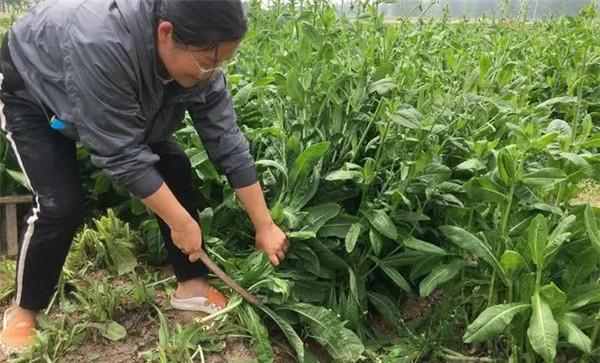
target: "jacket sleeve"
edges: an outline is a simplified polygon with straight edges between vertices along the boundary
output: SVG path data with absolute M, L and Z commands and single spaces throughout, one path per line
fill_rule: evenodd
M 123 44 L 111 34 L 107 32 L 100 32 L 89 39 L 90 33 L 80 32 L 81 24 L 76 27 L 71 27 L 63 48 L 64 52 L 64 80 L 71 109 L 67 112 L 73 120 L 64 120 L 71 122 L 76 128 L 82 145 L 89 151 L 92 163 L 98 167 L 102 168 L 111 179 L 124 185 L 130 193 L 139 198 L 144 198 L 154 193 L 164 181 L 154 165 L 159 159 L 143 141 L 145 136 L 145 123 L 136 94 L 135 75 Z
M 238 126 L 232 98 L 230 93 L 226 86 L 225 76 L 220 73 L 207 91 L 204 102 L 196 102 L 188 109 L 196 130 L 200 137 L 210 159 L 221 174 L 225 174 L 230 184 L 234 188 L 246 187 L 258 181 L 253 157 L 250 151 L 250 145 L 247 139 Z

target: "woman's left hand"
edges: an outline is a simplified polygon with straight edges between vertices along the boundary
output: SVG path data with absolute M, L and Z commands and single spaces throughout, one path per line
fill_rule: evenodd
M 288 239 L 286 235 L 275 223 L 272 222 L 260 227 L 256 231 L 256 248 L 266 252 L 272 265 L 277 266 L 284 260 L 288 247 Z

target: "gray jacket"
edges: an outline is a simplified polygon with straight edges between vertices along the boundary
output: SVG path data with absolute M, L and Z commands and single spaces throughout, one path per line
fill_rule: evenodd
M 186 89 L 175 84 L 172 94 L 165 95 L 165 86 L 158 76 L 155 38 L 160 0 L 49 0 L 34 7 L 16 22 L 9 33 L 9 47 L 13 60 L 29 91 L 67 124 L 66 135 L 81 142 L 90 153 L 92 162 L 103 169 L 114 180 L 124 184 L 133 195 L 143 198 L 155 192 L 164 180 L 153 165 L 160 158 L 152 152 L 148 145 L 169 138 L 174 131 L 181 128 L 185 110 L 189 112 L 210 159 L 221 173 L 225 174 L 233 188 L 249 186 L 258 180 L 248 141 L 238 127 L 231 97 L 222 74 L 209 84 Z

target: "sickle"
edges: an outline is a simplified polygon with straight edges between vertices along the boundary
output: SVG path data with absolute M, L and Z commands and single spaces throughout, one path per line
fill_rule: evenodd
M 201 250 L 199 256 L 200 259 L 208 268 L 211 271 L 218 277 L 228 286 L 234 290 L 238 293 L 248 302 L 252 305 L 259 308 L 263 306 L 262 302 L 258 300 L 258 298 L 243 288 L 235 281 L 228 276 L 203 250 Z

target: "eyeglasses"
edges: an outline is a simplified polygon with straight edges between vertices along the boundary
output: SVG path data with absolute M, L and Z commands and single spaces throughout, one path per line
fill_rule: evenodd
M 217 65 L 218 63 L 217 57 L 218 47 L 219 46 L 215 47 L 214 62 L 215 66 L 211 68 L 205 68 L 201 66 L 196 58 L 192 52 L 189 48 L 189 45 L 186 45 L 186 50 L 190 56 L 194 61 L 199 71 L 198 76 L 198 78 L 205 78 L 204 75 L 209 74 L 208 79 L 210 80 L 214 78 L 215 72 L 218 72 L 223 70 L 223 66 L 221 65 L 222 66 Z
M 206 79 L 203 75 L 209 74 L 208 80 L 212 80 L 216 72 L 222 72 L 225 62 L 221 62 L 221 65 L 217 65 L 220 63 L 217 58 L 219 45 L 214 48 L 214 53 L 213 62 L 214 66 L 211 68 L 205 68 L 201 66 L 191 50 L 189 45 L 184 42 L 182 37 L 177 32 L 175 28 L 173 30 L 173 34 L 177 41 L 185 46 L 186 51 L 190 56 L 193 60 L 197 67 L 199 71 L 198 78 L 202 79 Z

